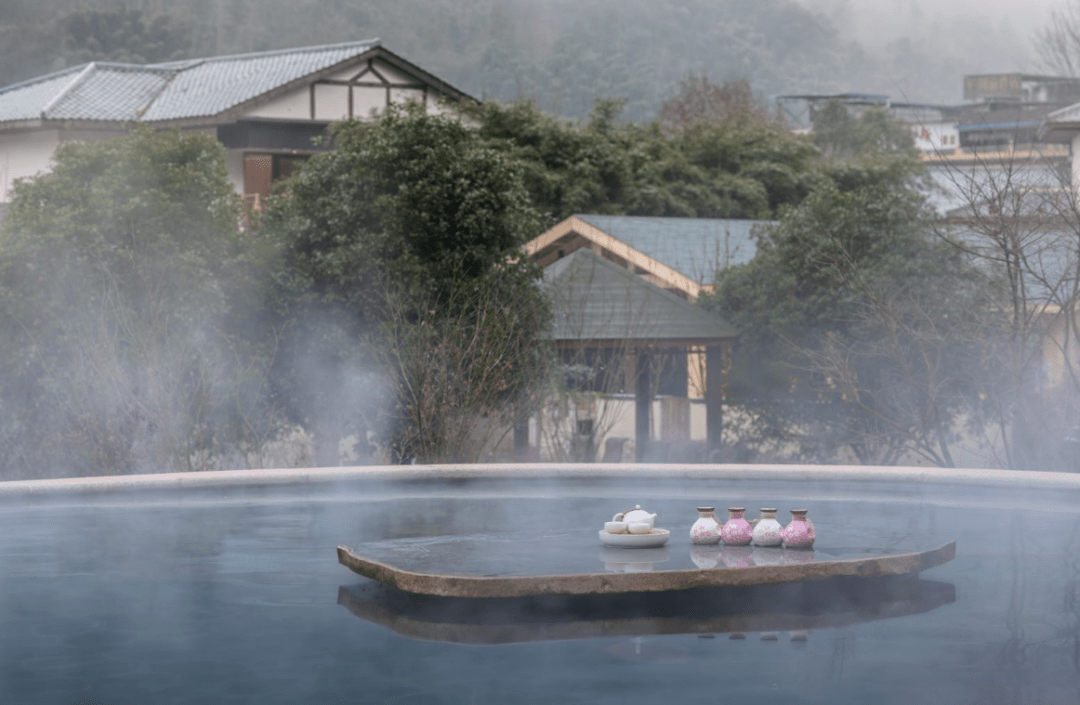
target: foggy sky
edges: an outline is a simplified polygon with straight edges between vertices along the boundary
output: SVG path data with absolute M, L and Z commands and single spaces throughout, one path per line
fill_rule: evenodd
M 849 26 L 858 41 L 872 45 L 924 33 L 936 27 L 946 26 L 963 32 L 964 25 L 979 27 L 988 25 L 998 30 L 1014 32 L 1019 38 L 1027 38 L 1048 22 L 1051 9 L 1060 5 L 1064 0 L 938 0 L 934 2 L 909 0 L 799 0 L 807 7 L 824 9 L 829 8 L 829 15 L 839 20 L 836 13 L 846 7 L 851 17 Z
M 1049 23 L 1051 10 L 1062 5 L 1065 0 L 871 0 L 797 0 L 804 6 L 828 18 L 844 39 L 859 43 L 874 59 L 875 71 L 849 79 L 846 90 L 886 93 L 896 98 L 915 101 L 957 103 L 962 102 L 962 77 L 966 74 L 1020 72 L 1043 73 L 1047 69 L 1040 64 L 1035 48 L 1035 35 Z

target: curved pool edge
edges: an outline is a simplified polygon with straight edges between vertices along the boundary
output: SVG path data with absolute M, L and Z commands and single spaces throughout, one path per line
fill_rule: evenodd
M 1034 471 L 934 468 L 901 466 L 764 465 L 565 464 L 538 463 L 534 464 L 466 464 L 313 468 L 258 470 L 239 470 L 0 481 L 0 498 L 103 493 L 143 490 L 168 490 L 328 484 L 346 482 L 405 482 L 491 480 L 645 479 L 668 480 L 747 480 L 795 482 L 837 482 L 902 483 L 1056 490 L 1080 490 L 1080 474 Z

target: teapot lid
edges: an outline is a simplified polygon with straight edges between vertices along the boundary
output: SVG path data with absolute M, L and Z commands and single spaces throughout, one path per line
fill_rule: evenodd
M 642 520 L 647 520 L 653 516 L 652 514 L 641 509 L 640 505 L 635 505 L 634 509 L 624 513 L 624 521 L 631 522 Z

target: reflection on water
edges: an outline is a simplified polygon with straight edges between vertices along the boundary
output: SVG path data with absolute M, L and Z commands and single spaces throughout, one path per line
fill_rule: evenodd
M 627 549 L 601 546 L 599 557 L 604 564 L 605 570 L 612 572 L 645 572 L 652 571 L 657 563 L 662 563 L 668 561 L 672 555 L 669 547 Z
M 955 587 L 949 583 L 908 577 L 904 578 L 840 578 L 804 583 L 790 583 L 744 587 L 704 588 L 664 593 L 556 596 L 488 599 L 435 597 L 403 592 L 372 581 L 338 588 L 338 602 L 356 616 L 414 639 L 471 644 L 497 644 L 519 642 L 672 634 L 732 634 L 792 632 L 791 641 L 805 641 L 807 631 L 924 613 L 955 601 Z
M 1071 615 L 1071 624 L 1067 626 L 1071 643 L 1072 663 L 1075 672 L 1080 674 L 1080 598 L 1078 598 L 1078 586 L 1080 586 L 1080 557 L 1078 557 L 1076 544 L 1078 535 L 1080 535 L 1080 520 L 1076 521 L 1073 525 L 1066 544 L 1066 582 L 1064 588 L 1064 603 L 1066 611 Z
M 506 497 L 509 484 L 453 487 L 453 492 L 413 484 L 391 497 L 337 491 L 329 497 L 229 497 L 184 495 L 184 503 L 55 509 L 0 507 L 0 704 L 70 704 L 82 696 L 113 704 L 186 705 L 193 702 L 315 703 L 353 705 L 364 702 L 514 703 L 536 705 L 573 700 L 601 705 L 639 701 L 715 702 L 832 703 L 1000 705 L 1080 702 L 1080 495 L 984 494 L 975 489 L 873 484 L 866 487 L 799 485 L 797 498 L 775 484 L 715 483 L 628 487 L 622 482 L 575 497 L 550 484 L 527 495 Z M 553 606 L 488 603 L 487 611 L 437 600 L 421 607 L 380 598 L 335 560 L 335 545 L 439 534 L 465 536 L 529 520 L 545 534 L 582 527 L 581 564 L 600 574 L 604 569 L 593 527 L 609 505 L 632 506 L 646 498 L 672 532 L 669 560 L 654 563 L 654 570 L 695 569 L 701 559 L 727 570 L 722 556 L 692 553 L 687 536 L 701 501 L 752 506 L 810 506 L 821 537 L 818 554 L 872 547 L 903 549 L 906 535 L 921 534 L 938 544 L 957 540 L 957 560 L 931 570 L 888 600 L 773 593 L 725 610 L 703 598 L 683 605 L 562 602 L 571 611 L 556 619 Z M 873 517 L 874 542 L 829 543 L 865 517 Z M 544 563 L 548 546 L 522 557 L 525 569 Z M 754 566 L 774 559 L 750 549 Z M 340 605 L 366 610 L 361 620 Z

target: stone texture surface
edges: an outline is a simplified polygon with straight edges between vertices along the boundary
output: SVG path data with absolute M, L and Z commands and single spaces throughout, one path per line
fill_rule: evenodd
M 547 595 L 577 595 L 675 591 L 706 587 L 761 585 L 842 577 L 882 577 L 914 574 L 952 560 L 956 552 L 955 541 L 945 545 L 923 551 L 858 558 L 834 558 L 782 565 L 753 565 L 743 568 L 662 570 L 642 572 L 593 572 L 570 574 L 553 573 L 530 575 L 433 574 L 417 572 L 366 557 L 345 546 L 337 546 L 338 561 L 354 572 L 406 592 L 428 595 L 467 598 L 496 598 Z M 468 571 L 467 562 L 460 569 Z

